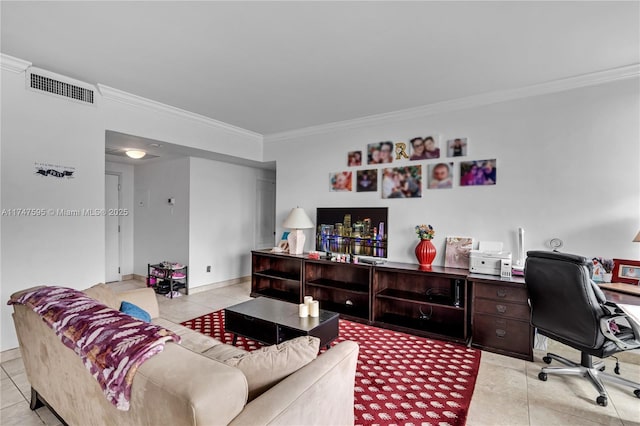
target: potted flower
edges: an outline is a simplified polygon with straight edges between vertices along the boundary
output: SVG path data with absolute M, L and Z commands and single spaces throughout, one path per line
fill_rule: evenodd
M 435 229 L 430 225 L 423 224 L 415 226 L 415 231 L 420 241 L 414 250 L 419 263 L 421 270 L 430 270 L 432 263 L 436 256 L 436 249 L 431 241 L 435 235 Z

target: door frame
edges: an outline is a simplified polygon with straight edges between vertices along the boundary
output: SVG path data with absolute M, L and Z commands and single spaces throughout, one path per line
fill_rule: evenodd
M 122 243 L 121 226 L 121 222 L 120 215 L 116 215 L 117 220 L 118 232 L 118 274 L 118 282 L 122 280 L 121 266 L 122 262 Z M 117 209 L 119 210 L 122 204 L 121 195 L 121 189 L 122 173 L 119 172 L 105 171 L 105 184 L 106 182 L 106 175 L 116 176 L 118 179 L 117 203 L 118 203 Z M 107 282 L 106 269 L 106 221 L 108 216 L 105 216 L 105 282 Z M 107 209 L 106 202 L 106 192 L 105 195 L 105 209 Z

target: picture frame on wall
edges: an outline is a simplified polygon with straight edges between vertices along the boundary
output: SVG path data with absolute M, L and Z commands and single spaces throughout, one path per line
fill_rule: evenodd
M 423 160 L 440 158 L 440 150 L 437 136 L 427 136 L 425 137 L 415 137 L 410 139 L 411 153 L 410 160 Z
M 348 192 L 352 191 L 352 171 L 340 171 L 342 172 L 330 173 L 329 179 L 330 187 L 330 191 L 335 192 Z
M 390 163 L 393 161 L 393 157 L 394 143 L 390 141 L 381 142 L 368 144 L 367 148 L 367 152 L 368 164 L 381 164 Z
M 443 162 L 443 163 L 428 164 L 428 189 L 448 189 L 452 188 L 453 184 L 453 179 L 454 163 L 452 162 L 447 163 Z
M 362 165 L 362 151 L 358 150 L 356 151 L 351 151 L 348 153 L 348 157 L 347 161 L 349 167 L 353 167 Z
M 497 181 L 497 159 L 484 160 L 466 161 L 460 162 L 460 186 L 474 186 L 495 185 Z
M 418 166 L 411 166 L 391 168 L 384 168 L 382 174 L 382 181 L 381 185 L 382 191 L 381 197 L 384 199 L 399 198 L 422 198 L 422 165 Z
M 358 170 L 356 173 L 356 192 L 376 192 L 378 189 L 378 169 L 367 169 L 363 170 Z
M 614 265 L 612 272 L 613 273 L 612 282 L 616 282 L 636 285 L 640 285 L 640 261 L 633 260 L 619 259 L 613 259 Z
M 455 138 L 447 141 L 447 157 L 460 157 L 467 156 L 468 148 L 468 138 Z

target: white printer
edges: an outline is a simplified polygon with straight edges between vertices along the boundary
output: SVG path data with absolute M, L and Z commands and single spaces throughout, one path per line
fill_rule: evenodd
M 511 253 L 502 251 L 503 245 L 501 242 L 481 242 L 479 244 L 479 250 L 470 250 L 470 256 L 469 271 L 475 273 L 502 276 L 500 277 L 511 277 L 512 264 L 511 263 L 512 257 Z

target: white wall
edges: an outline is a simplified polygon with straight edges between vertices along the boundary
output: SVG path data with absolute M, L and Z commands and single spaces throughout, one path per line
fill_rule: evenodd
M 147 264 L 168 261 L 188 264 L 189 258 L 189 158 L 181 158 L 167 161 L 136 165 L 134 172 L 134 269 L 136 274 L 147 276 Z M 168 198 L 175 198 L 175 206 L 168 203 Z
M 281 224 L 291 207 L 302 206 L 313 219 L 316 207 L 389 206 L 389 256 L 390 260 L 415 263 L 414 249 L 417 242 L 413 226 L 427 222 L 435 227 L 438 252 L 435 264 L 443 264 L 445 236 L 472 236 L 476 240 L 503 241 L 507 250 L 515 251 L 517 226 L 525 228 L 525 250 L 544 249 L 551 238 L 558 237 L 564 241 L 563 251 L 585 255 L 636 259 L 640 258 L 640 244 L 630 242 L 640 228 L 640 171 L 638 164 L 640 158 L 639 85 L 636 79 L 429 116 L 337 131 L 265 144 L 265 161 L 276 160 L 278 165 L 277 186 L 277 225 Z M 365 150 L 368 143 L 388 140 L 399 141 L 434 133 L 441 134 L 441 150 L 445 139 L 468 136 L 470 144 L 468 160 L 498 159 L 497 185 L 482 187 L 458 187 L 448 190 L 425 190 L 421 199 L 382 200 L 379 193 L 329 192 L 328 173 L 346 170 L 347 151 Z M 394 164 L 430 164 L 438 160 L 416 162 L 402 161 Z M 306 250 L 311 249 L 312 233 L 308 230 Z
M 55 213 L 56 209 L 104 209 L 105 195 L 104 127 L 98 107 L 80 104 L 66 99 L 37 93 L 25 88 L 25 75 L 2 69 L 1 123 L 2 179 L 1 196 L 3 209 L 45 209 L 47 216 L 17 216 L 1 215 L 2 232 L 1 311 L 2 350 L 17 347 L 17 341 L 11 317 L 12 308 L 5 303 L 13 292 L 40 284 L 61 285 L 76 288 L 84 288 L 105 280 L 104 218 L 100 216 L 62 216 Z M 75 168 L 74 179 L 46 177 L 35 173 L 35 162 Z
M 275 180 L 275 172 L 198 158 L 191 158 L 190 174 L 189 249 L 189 279 L 191 288 L 249 275 L 251 271 L 250 252 L 254 247 L 256 212 L 256 181 L 261 178 Z M 211 273 L 206 272 L 206 265 L 212 265 Z
M 127 102 L 110 96 L 107 100 L 95 91 L 96 106 L 87 106 L 54 96 L 34 92 L 25 88 L 25 72 L 13 72 L 13 59 L 5 63 L 3 55 L 1 102 L 1 208 L 6 209 L 29 208 L 104 209 L 105 149 L 105 130 L 111 130 L 212 151 L 222 154 L 260 161 L 262 156 L 262 142 L 259 135 L 234 130 L 203 119 L 199 119 L 152 103 L 147 106 L 143 100 Z M 5 302 L 13 292 L 40 284 L 58 284 L 81 289 L 105 280 L 104 221 L 103 217 L 15 217 L 3 216 L 0 221 L 2 239 L 0 254 L 0 283 L 2 298 Z M 12 309 L 3 302 L 0 306 L 1 332 L 0 351 L 18 346 L 10 314 Z M 34 162 L 57 164 L 76 168 L 75 178 L 67 180 L 44 178 L 35 174 Z M 172 242 L 166 247 L 184 254 L 177 261 L 188 262 L 187 230 L 181 224 L 185 241 Z M 150 252 L 149 261 L 160 261 L 154 256 L 173 256 L 173 252 Z M 134 254 L 137 263 L 146 265 L 147 260 Z M 146 267 L 141 272 L 136 265 L 133 272 L 146 274 Z M 188 200 L 176 207 L 188 206 Z M 189 179 L 187 170 L 183 183 Z M 128 270 L 123 262 L 123 273 Z M 183 197 L 174 193 L 177 200 Z
M 105 169 L 105 173 L 117 174 L 120 178 L 120 209 L 126 209 L 129 214 L 119 217 L 120 233 L 120 267 L 121 275 L 128 275 L 134 273 L 134 166 L 129 164 L 106 162 Z

